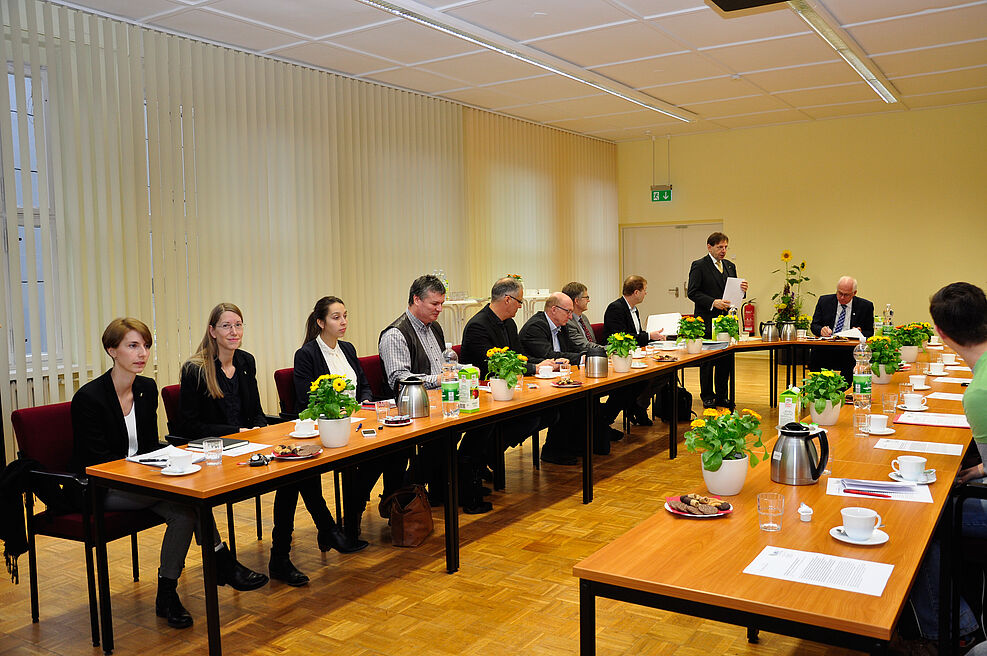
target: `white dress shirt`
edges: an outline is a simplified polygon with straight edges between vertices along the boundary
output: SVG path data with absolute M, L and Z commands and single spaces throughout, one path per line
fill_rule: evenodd
M 357 383 L 357 377 L 355 372 L 347 359 L 338 342 L 335 348 L 329 347 L 318 335 L 316 339 L 330 373 L 342 375 L 349 379 L 356 387 Z

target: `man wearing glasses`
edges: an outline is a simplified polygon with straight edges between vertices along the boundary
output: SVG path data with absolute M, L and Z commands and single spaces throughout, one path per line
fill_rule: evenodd
M 585 314 L 590 300 L 588 289 L 585 284 L 575 281 L 566 284 L 561 291 L 573 300 L 573 315 L 566 324 L 565 329 L 570 341 L 578 350 L 583 351 L 593 347 L 600 347 L 590 322 Z

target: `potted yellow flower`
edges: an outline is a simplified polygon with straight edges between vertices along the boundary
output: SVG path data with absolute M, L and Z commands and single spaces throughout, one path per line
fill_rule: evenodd
M 901 359 L 905 362 L 914 362 L 917 360 L 919 347 L 929 338 L 929 333 L 923 325 L 916 322 L 895 327 L 893 333 L 893 337 L 899 342 Z M 886 330 L 884 334 L 888 334 Z
M 688 316 L 680 318 L 678 328 L 677 343 L 685 341 L 688 353 L 695 354 L 701 352 L 702 340 L 705 334 L 705 325 L 702 317 Z
M 805 403 L 809 408 L 813 423 L 820 425 L 833 425 L 837 422 L 844 397 L 844 392 L 848 386 L 846 381 L 840 373 L 826 369 L 816 372 L 809 372 L 808 377 L 804 379 L 801 393 Z
M 527 357 L 513 351 L 508 347 L 495 347 L 488 350 L 486 354 L 487 360 L 488 378 L 493 399 L 499 401 L 507 401 L 513 398 L 514 390 L 518 377 L 523 375 L 526 370 Z
M 705 484 L 711 494 L 722 496 L 736 495 L 742 489 L 749 468 L 768 458 L 767 449 L 761 438 L 762 432 L 760 428 L 761 416 L 753 410 L 747 409 L 732 413 L 728 410 L 705 409 L 702 416 L 691 423 L 691 430 L 685 434 L 685 446 L 691 452 L 701 451 L 702 472 Z M 754 449 L 760 449 L 760 456 Z
M 632 358 L 631 353 L 637 346 L 637 342 L 636 337 L 628 333 L 612 333 L 607 340 L 606 351 L 608 355 L 612 356 L 613 367 L 615 372 L 621 373 L 629 371 L 632 363 Z
M 889 384 L 894 373 L 900 368 L 901 358 L 897 336 L 879 335 L 868 338 L 867 342 L 871 350 L 871 358 L 870 362 L 873 375 L 872 383 L 877 384 Z
M 731 338 L 735 340 L 739 339 L 739 324 L 736 316 L 731 314 L 718 316 L 713 319 L 713 331 L 718 341 L 729 341 Z
M 325 447 L 329 448 L 345 446 L 348 442 L 350 433 L 350 416 L 361 407 L 355 399 L 355 385 L 347 377 L 337 374 L 325 374 L 313 381 L 310 387 L 309 404 L 298 416 L 302 419 L 318 419 L 320 440 Z

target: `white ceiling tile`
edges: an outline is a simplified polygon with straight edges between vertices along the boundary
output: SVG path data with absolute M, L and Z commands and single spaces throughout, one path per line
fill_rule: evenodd
M 742 79 L 736 80 L 729 76 L 724 76 L 705 80 L 669 85 L 664 85 L 643 89 L 647 94 L 661 99 L 669 103 L 681 106 L 687 104 L 710 101 L 719 99 L 755 95 L 761 93 L 759 89 Z
M 169 11 L 189 7 L 185 4 L 174 0 L 90 0 L 84 3 L 87 7 L 103 12 L 139 21 L 147 17 Z
M 829 61 L 833 60 L 834 52 L 823 40 L 814 33 L 768 41 L 703 50 L 704 54 L 720 62 L 725 66 L 736 72 L 755 71 L 782 66 L 799 65 Z
M 530 64 L 524 63 L 512 58 L 489 51 L 483 51 L 478 53 L 421 64 L 418 68 L 457 79 L 469 80 L 476 85 L 483 85 L 536 76 L 545 75 L 545 70 Z
M 717 123 L 731 129 L 736 128 L 741 128 L 765 125 L 773 125 L 808 121 L 811 120 L 807 115 L 797 110 L 791 109 L 787 109 L 770 112 L 765 112 L 740 116 L 725 117 L 716 119 Z
M 899 103 L 889 104 L 879 99 L 853 103 L 802 108 L 801 111 L 815 119 L 819 119 L 880 113 L 906 111 Z
M 987 21 L 987 3 L 964 8 L 848 27 L 847 31 L 869 55 L 906 49 L 983 38 Z
M 516 106 L 525 103 L 527 99 L 481 87 L 448 92 L 440 95 L 444 97 L 471 105 L 498 110 L 502 107 Z
M 926 48 L 893 54 L 876 56 L 872 58 L 886 76 L 892 77 L 933 72 L 960 68 L 987 63 L 987 38 L 980 41 Z
M 297 42 L 297 36 L 267 28 L 203 9 L 189 9 L 180 13 L 170 14 L 153 20 L 150 24 L 255 51 L 264 51 Z
M 972 89 L 942 93 L 938 93 L 920 96 L 908 96 L 904 97 L 905 104 L 914 109 L 920 108 L 941 107 L 952 105 L 982 102 L 987 102 L 987 85 L 976 89 Z
M 608 117 L 585 118 L 573 118 L 547 122 L 549 125 L 576 132 L 590 132 L 598 130 L 617 130 L 635 125 L 637 121 L 629 122 L 625 119 L 614 116 L 606 116 Z
M 597 94 L 598 90 L 584 84 L 553 74 L 547 74 L 541 76 L 494 85 L 485 87 L 526 98 L 536 99 L 540 101 L 573 98 Z
M 801 19 L 783 4 L 776 9 L 738 16 L 731 12 L 721 16 L 711 9 L 657 18 L 649 21 L 695 48 L 701 48 L 768 38 L 780 35 L 808 33 L 809 29 Z
M 399 21 L 359 31 L 335 36 L 325 41 L 376 55 L 406 64 L 414 64 L 424 61 L 476 51 L 478 47 L 462 40 L 407 21 Z
M 683 50 L 680 45 L 659 31 L 641 22 L 633 22 L 610 27 L 536 41 L 528 44 L 540 50 L 583 67 L 596 66 L 649 56 L 665 54 Z
M 743 74 L 743 79 L 747 80 L 758 87 L 768 92 L 775 92 L 789 90 L 850 83 L 860 79 L 854 70 L 840 57 L 834 61 L 818 64 L 814 64 L 748 73 Z
M 384 83 L 430 94 L 435 94 L 460 88 L 468 85 L 462 81 L 454 80 L 426 71 L 409 67 L 379 72 L 363 76 L 369 79 L 373 79 Z
M 956 71 L 928 74 L 892 79 L 891 81 L 901 94 L 908 95 L 918 95 L 966 89 L 987 86 L 987 65 Z
M 278 0 L 274 3 L 270 0 L 218 0 L 208 6 L 221 11 L 234 14 L 269 25 L 282 27 L 314 38 L 362 26 L 390 20 L 396 21 L 400 20 L 380 11 L 351 0 L 320 0 L 316 3 L 309 0 Z
M 782 92 L 775 94 L 775 97 L 795 107 L 800 107 L 853 102 L 870 100 L 879 96 L 863 81 L 858 78 L 858 81 L 849 84 L 827 87 Z
M 684 53 L 651 58 L 644 60 L 593 68 L 596 72 L 636 88 L 649 87 L 658 85 L 720 76 L 730 71 L 705 57 L 696 53 Z
M 547 107 L 557 109 L 561 112 L 574 117 L 598 116 L 603 114 L 624 113 L 638 108 L 638 105 L 609 94 L 598 93 L 598 94 L 581 98 L 563 100 L 541 103 Z
M 604 25 L 628 20 L 633 17 L 603 0 L 529 0 L 485 0 L 467 6 L 450 10 L 447 13 L 517 41 L 521 41 L 583 29 L 590 26 Z
M 621 0 L 621 4 L 643 17 L 648 17 L 691 10 L 707 9 L 707 5 L 701 0 Z
M 369 72 L 394 67 L 393 63 L 379 58 L 366 55 L 323 43 L 306 43 L 272 51 L 272 55 L 307 63 L 324 68 L 356 76 Z
M 566 117 L 557 110 L 557 108 L 552 108 L 538 104 L 526 104 L 510 107 L 504 107 L 500 111 L 507 114 L 535 122 L 542 123 L 554 120 L 558 120 Z
M 829 11 L 842 25 L 864 21 L 876 20 L 934 9 L 954 6 L 968 2 L 968 0 L 897 0 L 880 2 L 855 0 L 824 0 L 823 4 Z
M 759 95 L 743 98 L 737 98 L 704 103 L 696 103 L 684 107 L 705 119 L 713 119 L 720 117 L 771 111 L 787 108 L 782 102 L 770 96 Z

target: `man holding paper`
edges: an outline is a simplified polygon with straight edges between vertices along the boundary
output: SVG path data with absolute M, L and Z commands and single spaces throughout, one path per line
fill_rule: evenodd
M 707 239 L 708 255 L 693 262 L 689 273 L 687 297 L 695 303 L 694 314 L 704 320 L 707 339 L 712 337 L 712 322 L 715 317 L 725 315 L 733 305 L 738 304 L 748 287 L 747 281 L 737 278 L 736 264 L 725 259 L 729 242 L 728 238 L 723 232 L 713 232 Z M 727 399 L 730 368 L 726 361 L 700 365 L 701 396 L 704 408 L 723 407 L 732 407 L 732 400 Z M 741 293 L 740 298 L 728 299 L 725 291 L 729 288 L 739 287 Z M 740 282 L 730 282 L 731 278 Z
M 866 339 L 874 335 L 874 307 L 872 302 L 857 296 L 857 281 L 849 276 L 842 276 L 838 282 L 836 293 L 819 296 L 810 326 L 812 334 L 822 337 L 828 337 L 856 327 Z M 855 364 L 851 348 L 824 347 L 812 349 L 810 360 L 810 370 L 818 371 L 824 368 L 840 371 L 848 383 L 852 382 L 853 369 Z

